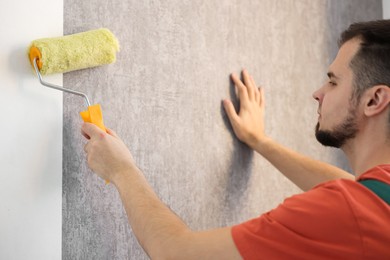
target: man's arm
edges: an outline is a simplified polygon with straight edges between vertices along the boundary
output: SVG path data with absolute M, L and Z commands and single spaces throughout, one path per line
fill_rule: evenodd
M 189 229 L 182 220 L 161 202 L 148 183 L 141 171 L 137 168 L 129 151 L 120 139 L 113 131 L 108 129 L 107 134 L 94 125 L 85 122 L 82 127 L 82 133 L 89 140 L 85 147 L 88 163 L 91 169 L 101 177 L 115 185 L 119 192 L 130 224 L 137 239 L 148 255 L 153 259 L 242 259 L 233 241 L 230 227 L 201 232 L 195 232 Z
M 235 84 L 240 102 L 240 110 L 238 114 L 230 100 L 223 100 L 224 106 L 235 133 L 238 138 L 260 154 L 276 167 L 282 173 L 304 191 L 306 191 L 318 184 L 329 180 L 341 178 L 354 179 L 352 175 L 336 167 L 326 163 L 309 158 L 280 145 L 265 135 L 264 126 L 264 98 L 263 89 L 257 88 L 253 79 L 246 70 L 243 70 L 243 83 L 237 76 L 232 73 L 232 79 Z

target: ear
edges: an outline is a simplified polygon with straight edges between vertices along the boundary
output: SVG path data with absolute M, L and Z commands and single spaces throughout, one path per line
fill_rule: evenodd
M 390 90 L 389 86 L 383 85 L 377 85 L 367 90 L 365 94 L 364 113 L 367 117 L 374 116 L 381 113 L 383 111 L 387 108 L 390 101 Z

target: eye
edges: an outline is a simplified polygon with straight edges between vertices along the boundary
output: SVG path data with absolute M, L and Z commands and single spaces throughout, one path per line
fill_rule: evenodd
M 335 82 L 331 81 L 329 81 L 329 84 L 332 86 L 336 86 L 337 84 Z

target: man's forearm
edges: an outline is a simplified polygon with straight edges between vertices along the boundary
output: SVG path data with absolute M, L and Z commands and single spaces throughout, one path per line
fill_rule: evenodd
M 127 213 L 128 219 L 133 231 L 141 245 L 151 258 L 164 259 L 164 255 L 169 257 L 172 249 L 172 245 L 177 245 L 177 240 L 184 236 L 190 231 L 180 218 L 176 215 L 160 201 L 149 185 L 141 172 L 137 169 L 129 169 L 129 171 L 121 175 L 113 181 L 119 192 L 124 206 Z
M 350 179 L 354 179 L 354 176 L 349 173 L 329 164 L 309 158 L 287 148 L 268 138 L 262 142 L 257 144 L 254 149 L 276 167 L 281 172 L 294 183 L 303 190 L 306 191 L 323 182 L 335 179 L 343 178 Z
M 103 179 L 108 180 L 115 185 L 120 195 L 127 214 L 129 223 L 140 244 L 152 259 L 185 259 L 189 260 L 196 259 L 242 259 L 236 247 L 231 234 L 231 227 L 221 228 L 203 232 L 195 232 L 189 229 L 182 220 L 165 205 L 157 196 L 147 182 L 143 174 L 136 166 L 130 152 L 114 131 L 108 128 L 106 133 L 93 124 L 85 123 L 82 128 L 83 135 L 89 140 L 84 148 L 89 166 Z

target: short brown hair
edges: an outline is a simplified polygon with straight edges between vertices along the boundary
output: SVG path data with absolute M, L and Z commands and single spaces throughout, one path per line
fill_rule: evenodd
M 340 47 L 346 42 L 354 38 L 361 39 L 360 48 L 350 62 L 350 66 L 354 75 L 353 83 L 355 88 L 353 98 L 359 99 L 365 90 L 376 85 L 385 85 L 390 86 L 390 20 L 375 20 L 377 21 L 362 22 L 351 24 L 348 29 L 344 31 L 341 35 L 339 42 Z

